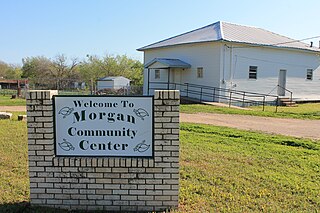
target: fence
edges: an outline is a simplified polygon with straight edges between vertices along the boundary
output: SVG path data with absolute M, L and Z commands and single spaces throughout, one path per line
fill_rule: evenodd
M 131 86 L 127 87 L 123 87 L 116 89 L 114 89 L 110 88 L 97 91 L 92 90 L 87 88 L 83 89 L 67 88 L 62 88 L 58 90 L 60 95 L 95 95 L 126 95 L 135 96 L 142 95 L 143 93 L 143 87 L 141 86 Z M 8 89 L 0 89 L 0 95 L 6 96 L 10 96 L 15 95 L 18 97 L 18 90 Z M 26 96 L 25 95 L 29 90 L 25 88 L 24 88 L 20 91 L 21 93 L 21 98 L 25 98 Z M 44 87 L 41 86 L 39 87 L 33 85 L 30 89 L 31 90 L 44 90 Z
M 66 79 L 52 78 L 54 79 L 35 79 L 30 82 L 29 86 L 30 90 L 58 90 L 59 94 L 66 95 L 89 95 L 87 94 L 95 95 L 93 94 L 102 95 L 142 95 L 143 91 L 141 86 L 131 85 L 131 86 L 111 88 L 105 88 L 98 91 L 96 86 L 96 82 L 92 81 L 88 83 L 85 82 L 80 79 L 74 78 Z
M 9 89 L 0 89 L 0 95 L 4 96 L 8 96 L 15 95 L 17 94 L 17 90 Z
M 27 97 L 26 96 L 26 92 L 27 94 L 28 89 L 24 88 L 20 89 L 0 89 L 0 95 L 5 96 L 13 96 L 23 98 Z
M 102 95 L 142 95 L 143 93 L 143 87 L 141 86 L 124 86 L 122 87 L 113 88 L 111 87 L 104 87 L 104 88 L 99 90 L 95 92 L 95 94 Z

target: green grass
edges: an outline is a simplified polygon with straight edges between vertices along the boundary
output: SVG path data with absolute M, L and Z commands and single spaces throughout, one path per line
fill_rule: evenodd
M 319 142 L 308 140 L 243 131 L 222 127 L 217 127 L 205 125 L 182 124 L 181 128 L 180 193 L 180 207 L 179 212 L 262 212 L 317 212 L 320 208 L 320 199 L 319 195 L 320 189 L 320 146 Z
M 187 124 L 181 123 L 180 182 L 179 209 L 174 212 L 258 212 L 262 211 L 269 212 L 317 212 L 320 207 L 320 199 L 319 195 L 320 187 L 320 141 L 316 141 L 244 131 L 223 127 L 217 127 L 205 125 Z M 0 212 L 54 212 L 59 211 L 54 209 L 29 207 L 29 188 L 27 162 L 27 142 L 26 123 L 17 121 L 17 115 L 22 113 L 14 113 L 14 120 L 0 120 Z
M 11 96 L 8 96 L 0 95 L 0 106 L 25 106 L 26 104 L 26 100 L 21 98 L 11 99 Z
M 267 106 L 263 112 L 261 107 L 255 107 L 249 108 L 253 110 L 244 110 L 225 107 L 219 107 L 210 105 L 194 104 L 190 104 L 180 105 L 180 111 L 186 113 L 201 113 L 199 112 L 208 113 L 233 114 L 248 115 L 258 116 L 271 117 L 285 118 L 306 119 L 320 119 L 320 103 L 315 103 L 311 104 L 300 104 L 295 107 L 278 107 L 278 111 L 279 112 L 275 113 L 275 106 Z
M 10 205 L 12 203 L 18 203 L 28 201 L 29 197 L 29 185 L 27 163 L 28 154 L 27 149 L 27 135 L 26 124 L 25 122 L 17 121 L 17 114 L 25 114 L 25 112 L 15 112 L 12 120 L 0 120 L 0 193 L 0 205 L 7 204 L 5 205 Z M 6 207 L 0 206 L 0 213 L 5 211 L 1 209 Z M 9 210 L 15 211 L 14 206 Z

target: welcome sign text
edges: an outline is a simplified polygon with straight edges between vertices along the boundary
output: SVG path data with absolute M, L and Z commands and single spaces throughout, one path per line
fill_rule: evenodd
M 129 97 L 123 96 L 119 97 L 111 96 L 54 96 L 54 103 L 55 135 L 55 148 L 57 156 L 114 156 L 137 157 L 152 157 L 153 151 L 153 101 L 152 97 Z

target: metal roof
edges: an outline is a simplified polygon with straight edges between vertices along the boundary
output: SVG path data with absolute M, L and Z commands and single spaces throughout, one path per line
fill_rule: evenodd
M 131 80 L 122 76 L 107 76 L 99 79 L 97 80 L 99 81 L 114 81 L 116 79 L 124 79 L 129 81 Z
M 267 30 L 255 27 L 245 26 L 224 22 L 217 22 L 198 29 L 176 36 L 151 44 L 138 49 L 140 51 L 157 48 L 170 46 L 184 44 L 204 42 L 208 42 L 221 41 L 241 43 L 252 45 L 267 46 L 285 48 L 301 49 L 306 50 L 319 52 L 320 49 L 316 47 L 311 47 L 307 44 L 272 32 Z
M 185 62 L 180 60 L 181 59 L 176 59 L 160 58 L 155 58 L 144 66 L 147 68 L 151 66 L 152 65 L 157 62 L 163 64 L 164 66 L 164 68 L 190 68 L 191 66 L 191 65 Z

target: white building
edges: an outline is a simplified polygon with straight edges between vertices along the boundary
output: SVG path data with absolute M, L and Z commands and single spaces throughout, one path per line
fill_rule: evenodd
M 138 50 L 144 52 L 144 62 L 145 66 L 144 75 L 144 94 L 152 94 L 154 89 L 175 89 L 186 90 L 185 83 L 242 91 L 287 96 L 292 92 L 295 99 L 316 99 L 320 100 L 320 71 L 319 67 L 320 63 L 319 57 L 320 49 L 309 44 L 303 43 L 295 40 L 260 28 L 244 26 L 223 22 L 216 22 L 216 23 L 142 47 Z M 208 97 L 203 99 L 212 99 Z M 222 100 L 218 98 L 214 100 Z
M 104 89 L 113 89 L 117 90 L 118 89 L 125 88 L 127 89 L 130 85 L 130 80 L 122 76 L 113 77 L 111 76 L 112 77 L 107 77 L 101 78 L 98 80 L 97 81 L 97 89 L 98 91 Z

